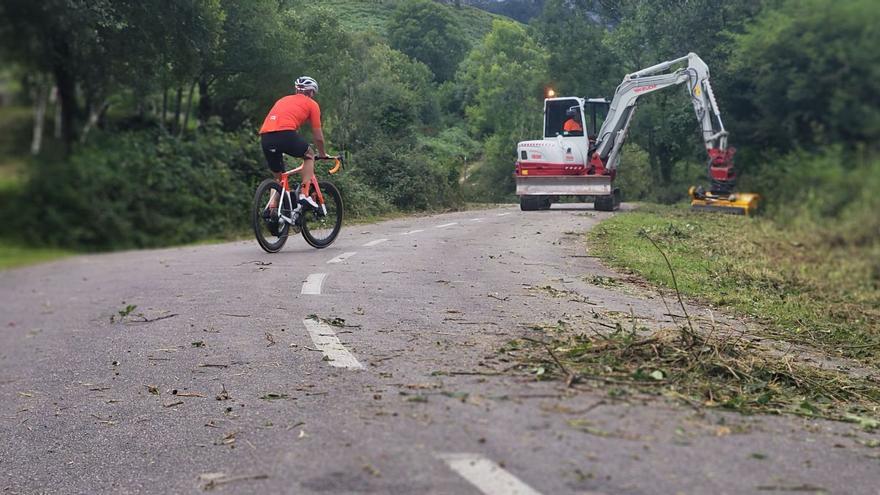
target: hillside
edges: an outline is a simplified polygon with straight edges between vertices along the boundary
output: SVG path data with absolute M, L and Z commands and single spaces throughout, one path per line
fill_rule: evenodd
M 357 31 L 372 31 L 384 36 L 386 32 L 386 26 L 400 0 L 323 0 L 320 5 L 336 12 L 343 24 Z M 477 8 L 464 5 L 460 8 L 449 7 L 459 20 L 462 28 L 471 44 L 475 43 L 483 37 L 491 28 L 493 19 L 507 18 L 481 10 Z

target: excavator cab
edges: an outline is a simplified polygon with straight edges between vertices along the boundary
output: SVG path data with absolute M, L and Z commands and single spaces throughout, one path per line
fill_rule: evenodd
M 588 99 L 576 98 L 556 98 L 545 100 L 544 125 L 544 138 L 553 138 L 557 136 L 571 137 L 584 135 L 583 131 L 565 131 L 565 124 L 573 117 L 571 113 L 576 113 L 580 124 L 591 141 L 595 141 L 599 130 L 608 112 L 610 102 L 603 98 L 592 98 Z

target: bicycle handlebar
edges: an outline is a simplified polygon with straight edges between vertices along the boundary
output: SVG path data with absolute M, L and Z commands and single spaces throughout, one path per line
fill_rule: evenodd
M 344 168 L 344 158 L 342 155 L 332 156 L 328 156 L 322 157 L 316 157 L 315 159 L 316 161 L 323 160 L 334 160 L 335 164 L 333 168 L 328 171 L 331 175 L 337 173 L 340 168 Z

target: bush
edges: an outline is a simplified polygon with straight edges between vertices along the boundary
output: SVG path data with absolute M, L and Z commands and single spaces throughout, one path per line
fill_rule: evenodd
M 379 142 L 357 153 L 354 160 L 357 165 L 354 175 L 373 188 L 383 192 L 396 208 L 407 211 L 433 209 L 452 206 L 459 202 L 457 174 L 452 176 L 415 145 L 403 143 Z
M 880 242 L 880 217 L 876 213 L 880 208 L 880 196 L 876 195 L 880 187 L 880 158 L 860 152 L 849 152 L 837 146 L 814 153 L 798 151 L 763 163 L 760 173 L 751 175 L 749 181 L 743 183 L 739 189 L 744 191 L 751 188 L 763 195 L 768 215 L 785 224 L 819 225 L 839 242 L 863 244 Z
M 27 198 L 28 204 L 39 205 L 39 214 L 4 225 L 4 234 L 16 228 L 26 240 L 41 245 L 103 250 L 165 246 L 241 234 L 249 229 L 251 200 L 257 184 L 269 175 L 256 137 L 249 133 L 228 133 L 209 129 L 189 141 L 146 132 L 96 136 L 92 144 L 76 151 L 69 161 L 49 161 L 36 163 L 20 199 L 5 197 L 1 204 L 5 218 L 16 219 L 13 208 Z M 331 178 L 343 194 L 347 214 L 354 217 L 381 214 L 391 209 L 389 201 L 352 174 L 344 172 Z
M 52 161 L 36 163 L 26 189 L 26 195 L 31 203 L 41 205 L 39 218 L 25 226 L 25 236 L 35 243 L 78 248 L 109 249 L 158 246 L 183 243 L 242 231 L 246 228 L 248 207 L 256 184 L 267 175 L 254 137 L 208 130 L 192 142 L 146 133 L 132 133 L 100 136 L 90 145 L 77 151 L 68 162 Z

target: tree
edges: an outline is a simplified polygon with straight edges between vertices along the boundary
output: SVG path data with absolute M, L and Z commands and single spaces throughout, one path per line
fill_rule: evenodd
M 623 75 L 620 71 L 620 64 L 613 51 L 609 50 L 603 44 L 603 39 L 606 35 L 606 28 L 596 20 L 594 14 L 582 2 L 574 2 L 570 0 L 550 0 L 545 3 L 542 14 L 532 22 L 531 26 L 535 37 L 547 50 L 550 55 L 548 65 L 553 86 L 559 95 L 575 95 L 589 97 L 610 96 Z
M 876 145 L 880 135 L 880 47 L 880 10 L 872 0 L 815 0 L 789 1 L 776 9 L 766 11 L 742 34 L 735 38 L 731 70 L 737 75 L 735 84 L 737 99 L 732 108 L 736 120 L 735 129 L 756 148 L 769 148 L 785 151 L 800 147 L 815 149 L 829 143 L 842 143 L 849 147 L 861 144 Z
M 149 4 L 135 0 L 97 0 L 86 2 L 75 0 L 49 0 L 38 2 L 23 0 L 9 0 L 0 5 L 0 45 L 7 57 L 34 72 L 51 74 L 57 87 L 61 110 L 62 135 L 68 151 L 87 115 L 92 126 L 102 110 L 106 110 L 106 97 L 120 89 L 146 88 L 159 77 L 179 78 L 192 71 L 217 35 L 216 31 L 222 14 L 217 0 L 185 0 L 170 2 L 161 9 L 153 9 Z
M 495 20 L 491 31 L 479 46 L 473 50 L 463 64 L 459 84 L 467 90 L 465 111 L 472 131 L 477 137 L 486 138 L 485 163 L 481 172 L 484 182 L 498 198 L 512 192 L 512 166 L 517 142 L 524 139 L 538 137 L 542 125 L 541 113 L 544 87 L 548 79 L 548 54 L 528 33 L 522 25 L 511 21 Z
M 602 23 L 611 27 L 602 44 L 620 60 L 616 70 L 618 80 L 633 71 L 692 52 L 698 53 L 708 64 L 712 72 L 712 81 L 716 89 L 725 87 L 724 78 L 729 76 L 729 69 L 725 71 L 730 33 L 739 31 L 760 11 L 761 3 L 750 0 L 692 0 L 685 2 L 670 0 L 603 0 L 596 2 L 597 12 Z M 650 96 L 641 101 L 630 132 L 631 139 L 648 152 L 653 169 L 657 171 L 662 185 L 672 184 L 678 163 L 705 159 L 702 142 L 696 135 L 697 126 L 692 109 L 684 90 L 671 89 Z M 727 103 L 728 92 L 717 90 L 716 94 L 723 114 L 730 107 Z M 737 145 L 737 137 L 733 136 L 733 144 Z
M 464 34 L 448 6 L 428 0 L 411 0 L 401 4 L 395 11 L 388 26 L 389 41 L 392 47 L 420 61 L 429 67 L 439 82 L 447 81 L 453 77 L 468 48 Z

